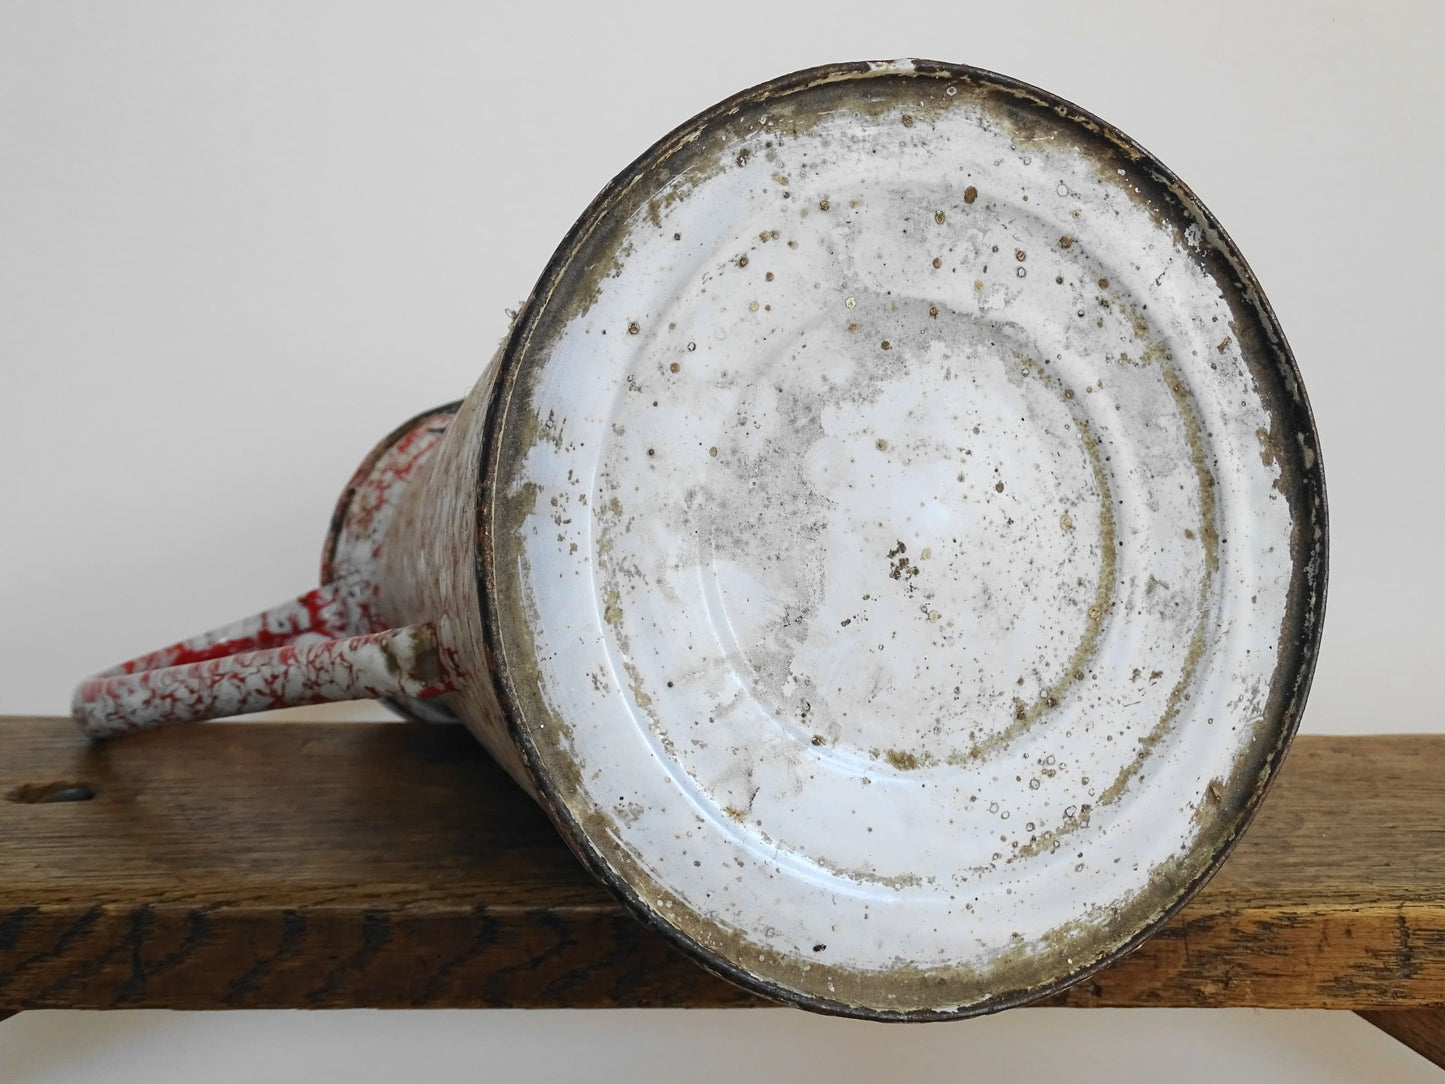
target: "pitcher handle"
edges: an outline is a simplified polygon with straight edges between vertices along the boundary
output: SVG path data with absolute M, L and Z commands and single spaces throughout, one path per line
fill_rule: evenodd
M 439 647 L 436 629 L 430 622 L 345 636 L 357 626 L 348 617 L 348 585 L 337 581 L 255 615 L 107 669 L 82 682 L 75 691 L 71 713 L 84 732 L 97 738 L 170 724 L 324 702 L 393 697 L 424 699 L 455 690 L 456 678 Z

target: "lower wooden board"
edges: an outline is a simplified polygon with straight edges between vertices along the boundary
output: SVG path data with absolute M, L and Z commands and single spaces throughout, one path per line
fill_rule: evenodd
M 1445 1009 L 1383 1010 L 1365 1010 L 1358 1013 L 1365 1019 L 1434 1064 L 1445 1069 Z
M 636 922 L 579 866 L 542 815 L 460 728 L 375 724 L 206 724 L 90 746 L 61 719 L 0 719 L 0 1012 L 34 1008 L 495 1007 L 749 1006 L 763 1003 L 704 971 Z M 1246 1006 L 1400 1010 L 1445 1005 L 1445 737 L 1299 738 L 1255 824 L 1216 878 L 1157 937 L 1050 1003 L 1077 1006 Z

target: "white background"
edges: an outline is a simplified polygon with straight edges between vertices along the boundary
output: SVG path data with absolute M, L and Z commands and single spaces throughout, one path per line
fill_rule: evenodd
M 551 4 L 81 3 L 0 1 L 0 713 L 63 713 L 76 679 L 115 660 L 259 608 L 310 587 L 334 497 L 370 444 L 408 415 L 465 393 L 562 234 L 604 182 L 670 128 L 720 98 L 784 71 L 834 60 L 919 55 L 993 68 L 1049 88 L 1118 124 L 1180 173 L 1227 226 L 1260 277 L 1298 354 L 1322 434 L 1333 524 L 1331 591 L 1324 649 L 1305 732 L 1439 731 L 1442 494 L 1437 437 L 1445 374 L 1435 330 L 1445 307 L 1443 7 L 1435 3 L 932 2 Z M 1348 1013 L 1024 1010 L 948 1026 L 889 1028 L 776 1012 L 25 1014 L 0 1026 L 0 1082 L 268 1081 L 543 1080 L 574 1072 L 593 1080 L 875 1079 L 1416 1081 L 1443 1075 Z

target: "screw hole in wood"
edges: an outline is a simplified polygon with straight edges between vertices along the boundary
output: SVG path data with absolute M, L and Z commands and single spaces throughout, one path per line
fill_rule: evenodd
M 83 783 L 65 782 L 54 782 L 46 784 L 26 784 L 11 791 L 7 796 L 10 801 L 25 804 L 42 804 L 80 802 L 89 801 L 96 797 L 97 791 L 92 787 Z

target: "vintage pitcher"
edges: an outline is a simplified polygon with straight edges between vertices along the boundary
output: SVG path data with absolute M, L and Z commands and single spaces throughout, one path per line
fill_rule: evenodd
M 1222 228 L 1177 178 L 1117 129 L 1042 90 L 965 66 L 905 61 L 840 65 L 792 74 L 724 101 L 665 137 L 609 184 L 558 247 L 496 357 L 466 400 L 414 419 L 382 442 L 357 472 L 337 507 L 317 590 L 250 619 L 126 663 L 80 685 L 74 714 L 91 734 L 326 700 L 380 697 L 414 719 L 462 721 L 549 814 L 578 856 L 635 911 L 706 966 L 759 993 L 821 1011 L 887 1019 L 958 1018 L 1044 996 L 1076 981 L 1152 933 L 1217 867 L 1254 812 L 1302 713 L 1323 621 L 1327 523 L 1317 438 L 1299 372 L 1259 285 Z

